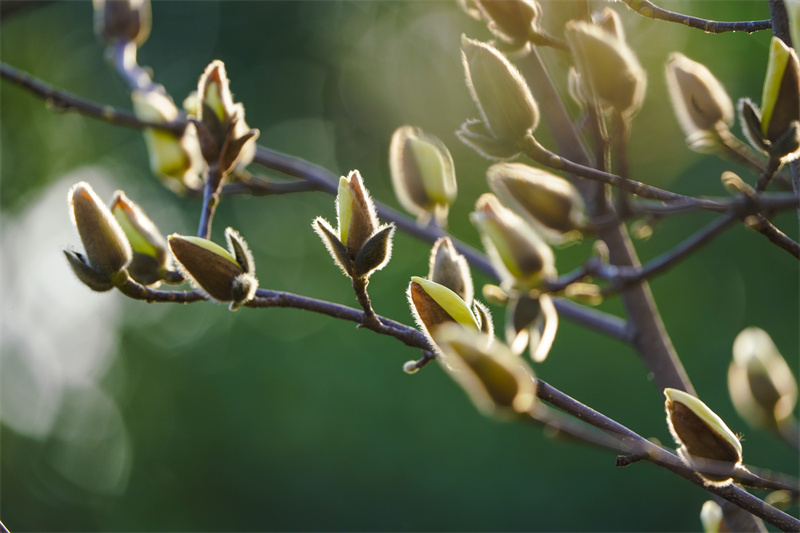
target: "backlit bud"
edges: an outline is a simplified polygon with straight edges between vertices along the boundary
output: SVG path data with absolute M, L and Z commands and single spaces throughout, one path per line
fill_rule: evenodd
M 157 176 L 172 190 L 178 192 L 187 188 L 195 189 L 203 185 L 200 176 L 203 166 L 202 157 L 195 127 L 189 123 L 181 136 L 165 130 L 145 129 L 143 132 L 148 151 L 151 170 Z M 170 97 L 158 90 L 134 90 L 131 95 L 136 116 L 141 120 L 156 123 L 168 123 L 179 119 L 179 111 Z
M 592 14 L 592 19 L 595 25 L 596 25 L 621 41 L 625 41 L 625 35 L 623 26 L 621 20 L 617 11 L 607 6 L 600 12 L 596 12 Z
M 741 466 L 742 448 L 740 441 L 720 418 L 699 399 L 685 392 L 667 387 L 664 391 L 666 399 L 665 405 L 669 430 L 679 447 L 678 454 L 687 466 L 704 473 L 700 474 L 709 485 L 724 486 L 731 483 L 731 474 L 736 468 Z
M 234 311 L 253 298 L 258 286 L 253 258 L 246 243 L 236 231 L 227 227 L 225 234 L 228 245 L 228 250 L 207 239 L 196 237 L 173 234 L 168 237 L 170 248 L 186 276 L 196 288 L 202 291 L 214 300 L 229 304 L 230 309 Z
M 523 360 L 515 356 L 501 343 L 496 342 L 490 344 L 487 336 L 475 330 L 468 330 L 456 324 L 444 324 L 435 330 L 434 339 L 442 352 L 440 361 L 450 374 L 462 387 L 479 410 L 487 415 L 514 416 L 519 413 L 529 412 L 534 406 L 536 399 L 536 384 L 533 373 Z
M 421 330 L 430 338 L 435 328 L 446 322 L 455 322 L 467 328 L 475 330 L 480 329 L 476 319 L 469 307 L 455 292 L 444 286 L 414 275 L 411 279 L 407 293 L 410 307 L 416 321 Z
M 150 0 L 93 0 L 95 33 L 108 45 L 120 42 L 135 42 L 137 46 L 141 46 L 148 38 L 151 28 L 151 11 Z
M 798 390 L 797 384 L 789 366 L 768 334 L 760 328 L 751 327 L 743 330 L 736 338 L 733 345 L 733 360 L 728 371 L 728 386 L 734 406 L 742 418 L 752 426 L 769 428 L 775 430 L 791 422 L 793 410 L 797 402 Z
M 462 36 L 462 57 L 466 74 L 466 81 L 471 94 L 480 111 L 482 120 L 491 136 L 512 148 L 519 145 L 520 141 L 538 125 L 539 117 L 539 110 L 524 79 L 516 68 L 495 48 L 485 43 Z
M 428 279 L 446 287 L 455 292 L 468 306 L 472 303 L 474 292 L 473 282 L 467 261 L 464 256 L 458 253 L 449 237 L 442 237 L 435 242 L 431 252 Z
M 484 193 L 476 203 L 476 210 L 469 216 L 472 223 L 479 229 L 484 246 L 494 267 L 500 272 L 503 285 L 507 289 L 512 287 L 527 290 L 536 288 L 542 280 L 552 278 L 556 274 L 553 252 L 531 226 L 511 211 L 503 207 L 494 195 Z
M 700 516 L 704 533 L 721 533 L 728 530 L 725 528 L 723 520 L 723 512 L 720 506 L 712 500 L 708 500 L 702 505 Z
M 635 55 L 626 42 L 602 27 L 582 21 L 571 21 L 566 24 L 565 34 L 583 83 L 601 104 L 612 107 L 625 116 L 629 117 L 636 113 L 641 106 L 646 88 L 646 75 Z
M 488 19 L 490 31 L 499 38 L 509 44 L 521 46 L 528 42 L 532 35 L 537 33 L 536 28 L 537 20 L 541 14 L 541 8 L 535 0 L 475 0 L 476 4 L 484 18 Z
M 800 65 L 797 54 L 779 38 L 773 37 L 771 42 L 768 66 L 763 88 L 761 124 L 763 136 L 774 144 L 791 128 L 793 123 L 800 121 Z
M 447 212 L 450 205 L 455 201 L 457 188 L 453 160 L 445 145 L 435 136 L 423 133 L 421 129 L 410 126 L 402 126 L 395 131 L 392 137 L 389 160 L 393 185 L 396 196 L 405 209 L 416 215 L 421 223 L 426 223 L 433 214 L 440 226 L 446 224 Z
M 73 223 L 78 230 L 85 252 L 85 256 L 73 253 L 69 260 L 72 265 L 77 258 L 96 274 L 94 286 L 87 284 L 95 290 L 108 290 L 97 287 L 104 287 L 106 282 L 113 283 L 127 278 L 127 274 L 124 270 L 132 260 L 132 249 L 122 229 L 107 207 L 97 196 L 87 183 L 79 182 L 72 187 L 68 196 Z M 84 277 L 77 273 L 84 282 Z
M 548 172 L 520 163 L 496 163 L 486 170 L 490 188 L 504 204 L 525 218 L 545 239 L 557 245 L 575 237 L 577 232 L 585 225 L 585 218 L 582 199 L 575 187 L 566 180 Z
M 537 298 L 532 298 L 525 295 L 510 300 L 507 307 L 506 332 L 505 331 L 506 341 L 515 355 L 520 355 L 528 346 L 532 360 L 537 363 L 542 362 L 546 359 L 554 341 L 558 327 L 558 315 L 551 297 L 546 294 L 542 294 Z
M 495 137 L 493 133 L 489 131 L 484 121 L 477 119 L 471 119 L 464 122 L 456 134 L 461 141 L 482 156 L 491 160 L 501 160 L 510 159 L 516 157 L 521 151 L 518 145 Z
M 168 268 L 169 253 L 167 247 L 167 241 L 155 225 L 139 206 L 130 200 L 123 191 L 116 191 L 111 202 L 111 212 L 123 230 L 131 246 L 133 253 L 132 261 L 128 267 L 128 271 L 133 279 L 145 285 L 151 285 L 162 280 Z
M 673 52 L 666 65 L 666 80 L 674 110 L 691 148 L 697 151 L 709 150 L 716 144 L 716 130 L 726 129 L 733 123 L 734 113 L 732 101 L 722 85 L 705 66 L 688 58 L 681 53 Z

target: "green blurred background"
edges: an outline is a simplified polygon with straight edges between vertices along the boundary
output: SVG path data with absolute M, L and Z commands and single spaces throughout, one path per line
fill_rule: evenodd
M 80 242 L 69 221 L 65 196 L 70 184 L 85 179 L 106 199 L 118 187 L 142 205 L 164 233 L 195 231 L 200 202 L 174 196 L 150 175 L 141 134 L 72 114 L 58 115 L 14 85 L 0 84 L 2 171 L 2 395 L 0 517 L 11 531 L 265 531 L 269 530 L 696 531 L 705 491 L 647 463 L 617 470 L 612 454 L 547 438 L 540 430 L 484 418 L 436 364 L 410 377 L 400 367 L 420 353 L 347 323 L 294 310 L 242 310 L 234 314 L 218 304 L 150 305 L 110 293 L 94 294 L 72 278 L 59 247 Z M 463 84 L 459 34 L 488 40 L 488 31 L 449 1 L 153 2 L 153 32 L 138 55 L 179 103 L 194 88 L 204 67 L 214 58 L 225 61 L 236 100 L 246 104 L 248 124 L 261 130 L 260 144 L 314 161 L 339 174 L 358 167 L 375 198 L 395 207 L 386 155 L 392 130 L 408 122 L 440 137 L 451 148 L 459 180 L 459 198 L 451 213 L 451 233 L 476 246 L 479 238 L 466 218 L 477 196 L 487 190 L 484 173 L 488 164 L 456 140 L 454 130 L 477 113 Z M 798 456 L 771 435 L 748 428 L 732 408 L 724 382 L 734 336 L 751 324 L 767 329 L 796 372 L 798 348 L 798 269 L 796 261 L 758 235 L 737 226 L 651 285 L 666 325 L 701 398 L 744 437 L 744 462 L 797 475 Z M 723 195 L 719 173 L 732 168 L 750 182 L 755 177 L 735 165 L 687 151 L 666 95 L 662 64 L 674 49 L 708 65 L 734 97 L 760 98 L 769 34 L 711 34 L 641 18 L 618 4 L 631 43 L 650 74 L 647 98 L 635 124 L 630 156 L 635 179 L 691 195 Z M 237 227 L 254 250 L 261 286 L 355 305 L 348 282 L 333 265 L 309 224 L 316 215 L 335 218 L 333 199 L 320 192 L 281 197 L 225 199 L 218 211 L 213 237 L 221 241 L 224 227 Z M 56 2 L 3 20 L 0 42 L 3 61 L 64 89 L 97 101 L 130 109 L 126 88 L 106 62 L 93 34 L 90 2 Z M 670 444 L 661 398 L 636 355 L 626 346 L 563 320 L 551 357 L 535 371 L 555 386 L 648 437 Z M 393 262 L 374 277 L 369 289 L 378 313 L 411 324 L 404 293 L 410 276 L 426 274 L 428 245 L 398 234 Z M 667 7 L 699 16 L 731 20 L 768 18 L 767 2 L 673 2 Z M 702 213 L 666 220 L 649 240 L 636 242 L 643 259 L 656 256 L 712 218 Z M 555 33 L 572 8 L 568 2 L 544 2 L 545 24 Z M 556 253 L 562 273 L 580 264 L 590 249 L 589 242 Z M 545 56 L 563 87 L 565 57 L 547 52 Z M 796 239 L 797 218 L 787 213 L 776 222 Z M 502 309 L 493 308 L 496 323 L 502 328 Z M 476 285 L 490 281 L 476 272 Z M 613 300 L 602 308 L 619 311 Z

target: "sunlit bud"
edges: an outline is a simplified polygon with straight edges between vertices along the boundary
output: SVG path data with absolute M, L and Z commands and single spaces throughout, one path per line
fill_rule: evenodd
M 95 33 L 107 44 L 113 44 L 119 42 L 134 42 L 139 47 L 147 40 L 151 29 L 151 11 L 150 0 L 93 0 Z
M 737 106 L 743 133 L 753 147 L 764 152 L 769 152 L 770 143 L 764 137 L 761 131 L 761 113 L 757 106 L 748 98 L 741 98 L 738 102 Z
M 617 11 L 607 6 L 600 12 L 596 12 L 592 14 L 592 19 L 595 25 L 601 28 L 616 38 L 621 41 L 625 41 L 625 35 L 623 26 L 621 20 Z
M 784 0 L 784 4 L 786 9 L 791 40 L 793 44 L 796 54 L 800 55 L 800 0 Z
M 111 276 L 107 274 L 102 274 L 89 265 L 87 258 L 83 254 L 65 248 L 63 251 L 73 272 L 79 280 L 93 290 L 98 292 L 102 292 L 110 290 L 115 287 Z
M 743 330 L 736 338 L 733 345 L 733 359 L 728 372 L 728 386 L 734 406 L 743 419 L 752 426 L 777 429 L 791 422 L 793 410 L 797 402 L 798 390 L 797 384 L 789 366 L 768 334 L 760 328 L 751 327 Z
M 469 267 L 465 257 L 458 253 L 449 237 L 442 237 L 435 242 L 430 255 L 428 279 L 448 288 L 457 294 L 467 305 L 471 304 L 474 294 L 474 287 Z
M 442 352 L 440 361 L 454 379 L 458 382 L 481 412 L 488 415 L 511 416 L 528 412 L 533 408 L 536 400 L 536 384 L 533 372 L 522 359 L 513 355 L 504 344 L 497 342 L 490 344 L 488 337 L 479 331 L 466 329 L 456 324 L 445 324 L 435 329 L 434 339 Z
M 509 295 L 499 286 L 491 284 L 485 284 L 482 288 L 483 297 L 490 303 L 499 306 L 506 306 L 509 300 Z
M 393 185 L 396 196 L 405 209 L 416 215 L 421 223 L 426 223 L 433 214 L 440 225 L 446 224 L 447 212 L 450 205 L 455 201 L 457 188 L 453 160 L 445 145 L 435 136 L 424 133 L 421 129 L 410 126 L 402 126 L 395 131 L 391 140 L 389 160 Z
M 487 170 L 488 181 L 491 189 L 504 204 L 523 217 L 547 240 L 555 244 L 559 244 L 577 236 L 585 224 L 585 217 L 582 199 L 573 185 L 566 180 L 543 170 L 520 163 L 496 163 Z
M 712 500 L 707 500 L 703 505 L 701 509 L 700 516 L 704 533 L 720 533 L 728 531 L 723 520 L 723 512 L 720 506 Z
M 478 300 L 473 300 L 472 305 L 472 309 L 480 330 L 483 333 L 489 337 L 490 341 L 494 339 L 494 326 L 492 317 L 488 307 Z
M 734 113 L 732 101 L 722 85 L 705 66 L 688 58 L 680 53 L 674 52 L 669 57 L 666 67 L 666 80 L 674 110 L 691 148 L 697 151 L 706 151 L 716 145 L 716 130 L 725 129 L 733 123 Z
M 483 16 L 489 21 L 489 28 L 495 36 L 508 43 L 521 46 L 528 42 L 531 37 L 537 33 L 536 28 L 537 20 L 541 14 L 541 8 L 535 0 L 506 0 L 502 1 L 490 0 L 476 0 L 475 3 Z
M 547 357 L 554 341 L 558 327 L 558 315 L 551 297 L 546 294 L 542 294 L 537 298 L 532 298 L 524 295 L 510 300 L 507 307 L 506 332 L 506 341 L 515 355 L 519 355 L 528 347 L 533 362 L 543 362 Z
M 564 291 L 564 295 L 569 299 L 585 305 L 594 306 L 600 305 L 603 301 L 602 291 L 598 285 L 589 283 L 574 282 L 568 285 Z
M 470 215 L 470 219 L 480 232 L 484 246 L 494 267 L 500 272 L 505 289 L 512 287 L 526 290 L 536 288 L 542 280 L 556 276 L 553 252 L 531 226 L 508 209 L 502 206 L 494 195 L 484 193 L 476 203 L 476 210 Z
M 513 158 L 520 154 L 521 149 L 519 145 L 515 143 L 511 143 L 505 140 L 496 138 L 493 133 L 489 131 L 484 121 L 477 119 L 469 119 L 463 123 L 459 130 L 456 131 L 456 136 L 465 144 L 487 159 L 494 160 L 504 160 Z
M 458 5 L 466 14 L 472 18 L 480 21 L 482 16 L 477 4 L 476 0 L 457 0 Z
M 80 259 L 97 274 L 97 287 L 101 286 L 100 280 L 114 282 L 128 277 L 124 270 L 132 260 L 132 249 L 122 229 L 107 207 L 97 196 L 87 182 L 79 182 L 72 187 L 68 195 L 72 219 L 79 233 L 85 252 L 85 256 L 77 254 L 69 258 L 72 265 L 75 258 Z M 96 290 L 105 290 L 97 288 L 89 286 Z M 84 278 L 78 275 L 85 282 Z
M 493 137 L 512 146 L 518 145 L 522 139 L 538 125 L 539 117 L 539 110 L 524 79 L 516 68 L 495 48 L 485 43 L 462 36 L 462 58 L 466 74 L 466 81 L 471 94 L 479 109 L 484 124 Z
M 110 205 L 111 211 L 123 230 L 131 246 L 133 253 L 132 260 L 128 267 L 129 273 L 134 280 L 145 285 L 151 285 L 162 280 L 168 268 L 169 253 L 166 240 L 155 225 L 139 206 L 130 200 L 123 191 L 116 191 Z
M 407 293 L 410 308 L 419 327 L 430 339 L 433 331 L 436 327 L 446 322 L 455 322 L 467 328 L 477 330 L 481 329 L 476 319 L 470 308 L 456 293 L 444 286 L 414 275 L 411 279 Z
M 761 130 L 764 137 L 774 144 L 792 128 L 798 128 L 793 124 L 800 120 L 800 65 L 797 54 L 779 38 L 773 37 L 771 42 L 768 66 L 763 88 L 762 101 Z M 782 156 L 787 154 L 777 154 Z
M 181 136 L 165 130 L 146 129 L 143 132 L 148 151 L 151 170 L 172 190 L 178 192 L 188 187 L 194 189 L 202 185 L 200 174 L 204 165 L 195 127 L 189 123 Z M 154 123 L 168 123 L 179 119 L 179 111 L 170 97 L 158 90 L 134 90 L 131 95 L 136 116 L 141 120 Z
M 417 373 L 419 370 L 418 362 L 414 360 L 410 360 L 403 364 L 403 371 L 407 374 L 411 375 Z
M 736 467 L 741 466 L 742 454 L 742 447 L 739 440 L 721 419 L 699 399 L 685 392 L 667 387 L 664 391 L 666 399 L 665 405 L 669 430 L 679 447 L 678 454 L 688 467 L 705 472 L 701 475 L 709 485 L 724 486 L 731 482 L 730 475 Z M 713 473 L 707 471 L 712 469 Z
M 255 274 L 255 267 L 252 255 L 246 243 L 236 231 L 227 227 L 225 234 L 228 246 L 228 250 L 207 239 L 196 237 L 173 234 L 168 237 L 170 247 L 186 276 L 198 288 L 214 300 L 229 304 L 230 310 L 236 310 L 254 297 L 258 284 Z
M 631 116 L 637 112 L 643 102 L 646 86 L 646 75 L 634 53 L 624 40 L 596 25 L 581 21 L 571 21 L 566 24 L 565 34 L 574 58 L 575 64 L 583 82 L 600 103 L 614 108 L 625 116 Z
M 750 184 L 745 183 L 736 173 L 729 171 L 724 171 L 721 175 L 721 181 L 726 190 L 732 194 L 744 194 L 753 197 L 757 194 L 755 190 Z

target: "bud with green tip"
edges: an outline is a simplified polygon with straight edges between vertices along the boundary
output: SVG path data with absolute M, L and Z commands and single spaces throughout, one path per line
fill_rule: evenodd
M 150 0 L 93 0 L 95 33 L 107 44 L 111 45 L 120 42 L 132 42 L 139 46 L 143 45 L 149 36 L 152 24 Z
M 391 257 L 392 241 L 395 228 L 392 224 L 380 226 L 375 211 L 374 203 L 365 187 L 361 176 L 358 170 L 353 170 L 345 177 L 341 177 L 336 202 L 338 227 L 335 231 L 328 221 L 318 216 L 312 223 L 315 232 L 319 235 L 335 262 L 346 275 L 354 279 L 365 278 L 387 265 Z
M 511 417 L 529 412 L 533 409 L 536 401 L 536 384 L 533 372 L 521 359 L 515 356 L 501 343 L 490 343 L 487 336 L 475 330 L 468 330 L 456 324 L 443 324 L 434 331 L 434 340 L 441 350 L 440 361 L 450 374 L 462 387 L 479 410 L 485 414 Z
M 665 404 L 669 430 L 679 447 L 678 454 L 687 466 L 702 472 L 701 476 L 708 485 L 722 487 L 732 483 L 731 475 L 736 468 L 741 468 L 742 448 L 740 441 L 720 418 L 699 399 L 683 391 L 666 387 L 664 391 L 666 399 Z
M 759 328 L 751 327 L 743 330 L 736 338 L 733 345 L 733 359 L 728 372 L 728 386 L 732 401 L 738 413 L 749 425 L 775 430 L 792 423 L 792 413 L 797 402 L 798 392 L 797 384 L 790 368 L 767 332 Z
M 700 516 L 704 533 L 720 533 L 728 531 L 723 522 L 723 512 L 720 506 L 712 500 L 707 500 L 703 505 L 701 509 Z
M 197 237 L 172 234 L 168 239 L 170 248 L 184 273 L 194 286 L 216 301 L 229 304 L 229 308 L 234 311 L 254 298 L 258 285 L 255 275 L 255 267 L 252 255 L 244 239 L 233 228 L 227 228 L 225 232 L 228 250 L 207 239 Z
M 458 253 L 449 237 L 441 237 L 435 242 L 430 255 L 428 279 L 446 287 L 454 292 L 468 305 L 472 304 L 474 293 L 474 287 L 469 267 L 465 257 Z
M 800 107 L 800 64 L 797 53 L 777 37 L 772 37 L 767 73 L 764 81 L 762 99 L 761 132 L 764 138 L 772 144 L 771 153 L 785 161 L 793 160 L 800 156 Z
M 679 122 L 686 136 L 690 149 L 701 152 L 712 150 L 719 144 L 718 132 L 727 129 L 733 123 L 734 113 L 732 101 L 722 85 L 705 66 L 692 60 L 680 53 L 675 52 L 670 55 L 666 65 L 666 79 L 672 104 Z
M 507 306 L 506 333 L 505 331 L 506 340 L 513 354 L 520 355 L 528 347 L 531 358 L 535 363 L 543 362 L 547 357 L 555 339 L 559 323 L 558 314 L 552 299 L 548 294 L 540 294 L 536 299 L 525 295 L 520 295 L 510 299 Z
M 143 133 L 148 150 L 150 166 L 153 173 L 162 180 L 167 187 L 176 192 L 180 192 L 188 188 L 195 189 L 203 185 L 200 176 L 204 165 L 196 130 L 193 124 L 189 124 L 181 135 L 173 132 L 148 128 L 144 129 Z M 179 111 L 170 97 L 156 87 L 148 90 L 134 90 L 131 95 L 135 114 L 139 120 L 155 123 L 168 123 L 179 119 Z
M 577 238 L 586 223 L 582 198 L 573 185 L 566 180 L 549 172 L 520 163 L 504 163 L 493 164 L 487 171 L 487 177 L 491 189 L 504 204 L 522 216 L 550 243 L 560 244 Z
M 410 307 L 416 321 L 422 331 L 431 339 L 434 329 L 445 322 L 454 322 L 470 329 L 479 330 L 480 326 L 475 316 L 465 301 L 454 292 L 448 288 L 435 282 L 420 277 L 412 276 L 407 293 Z
M 448 208 L 456 199 L 457 187 L 452 157 L 444 144 L 435 136 L 424 133 L 421 129 L 411 126 L 402 126 L 395 131 L 391 139 L 389 160 L 392 180 L 396 196 L 405 209 L 418 217 L 418 221 L 424 225 L 433 216 L 440 226 L 446 225 Z
M 502 206 L 493 194 L 483 194 L 476 203 L 476 210 L 469 216 L 472 223 L 479 229 L 484 246 L 494 267 L 500 274 L 503 287 L 507 290 L 512 288 L 525 291 L 537 288 L 542 280 L 549 279 L 556 275 L 553 252 L 531 226 L 508 209 Z
M 582 21 L 571 21 L 566 24 L 565 34 L 582 82 L 601 105 L 613 108 L 626 117 L 631 117 L 638 111 L 643 102 L 646 86 L 646 75 L 634 53 L 623 39 L 600 26 Z
M 485 43 L 462 36 L 462 59 L 464 64 L 467 85 L 481 115 L 481 121 L 469 121 L 457 132 L 460 139 L 480 152 L 491 157 L 509 158 L 520 152 L 521 141 L 539 124 L 539 110 L 524 79 L 516 68 L 495 48 Z
M 126 280 L 128 276 L 126 269 L 133 257 L 133 252 L 124 232 L 108 208 L 99 198 L 87 182 L 79 182 L 70 189 L 68 196 L 72 220 L 78 231 L 85 251 L 85 255 L 69 250 L 64 251 L 71 267 L 80 280 L 95 291 L 105 291 Z

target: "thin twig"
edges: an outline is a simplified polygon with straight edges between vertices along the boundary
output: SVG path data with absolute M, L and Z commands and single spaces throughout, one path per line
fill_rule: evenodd
M 770 20 L 732 22 L 726 22 L 703 19 L 666 10 L 659 7 L 647 0 L 623 0 L 630 8 L 645 17 L 679 23 L 693 28 L 700 29 L 708 33 L 718 33 L 742 31 L 749 33 L 770 29 L 772 24 Z

